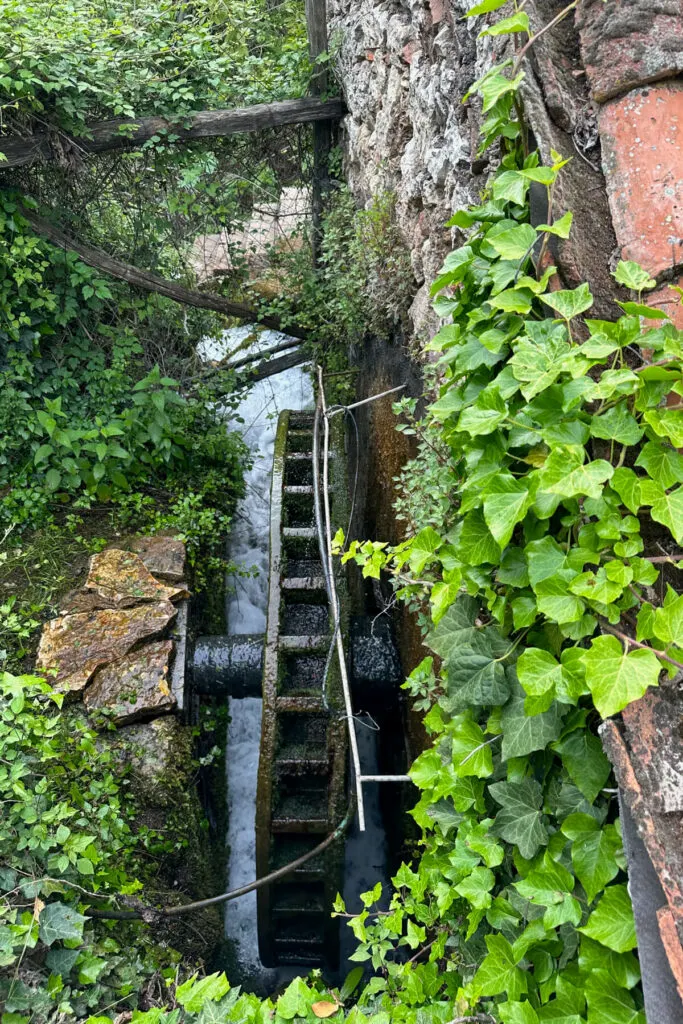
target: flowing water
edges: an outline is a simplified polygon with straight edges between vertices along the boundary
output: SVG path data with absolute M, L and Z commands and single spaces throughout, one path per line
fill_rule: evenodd
M 270 520 L 270 489 L 275 437 L 279 413 L 286 409 L 298 411 L 314 408 L 314 394 L 309 371 L 303 367 L 295 367 L 255 384 L 237 409 L 237 414 L 244 422 L 240 429 L 252 455 L 253 465 L 245 475 L 246 493 L 237 509 L 228 544 L 228 558 L 242 568 L 255 568 L 256 574 L 246 577 L 231 577 L 232 591 L 228 593 L 226 611 L 228 635 L 265 633 L 268 580 Z M 255 833 L 255 811 L 261 723 L 262 701 L 256 698 L 230 699 L 226 771 L 229 822 L 227 840 L 229 851 L 228 890 L 247 884 L 256 878 Z M 266 970 L 259 961 L 256 915 L 256 892 L 226 904 L 226 937 L 233 942 L 240 972 L 244 978 L 272 985 L 276 972 Z M 253 329 L 247 326 L 226 331 L 221 342 L 203 343 L 201 354 L 205 359 L 221 359 L 251 333 Z M 270 348 L 286 338 L 272 330 L 259 334 L 259 348 Z
M 255 384 L 235 412 L 244 422 L 239 426 L 254 461 L 245 478 L 246 494 L 238 506 L 228 544 L 228 558 L 241 568 L 257 570 L 251 576 L 231 577 L 226 606 L 227 631 L 228 635 L 265 633 L 268 589 L 271 475 L 278 416 L 285 409 L 300 411 L 314 408 L 314 394 L 309 371 L 298 366 Z M 229 854 L 227 889 L 239 888 L 256 878 L 255 836 L 255 813 L 261 725 L 262 701 L 256 698 L 230 698 L 226 764 L 229 825 L 227 839 Z M 349 912 L 361 911 L 359 893 L 372 889 L 378 880 L 387 883 L 386 846 L 377 784 L 366 786 L 367 832 L 359 833 L 356 819 L 348 833 L 345 854 L 344 895 Z M 234 948 L 236 976 L 232 981 L 242 983 L 246 988 L 267 993 L 299 972 L 296 968 L 268 969 L 259 962 L 255 892 L 226 904 L 225 924 L 226 936 Z M 377 737 L 372 720 L 359 715 L 358 742 L 364 771 L 377 772 Z M 252 332 L 249 326 L 226 331 L 221 342 L 204 342 L 200 350 L 204 359 L 220 360 Z M 342 969 L 356 945 L 350 929 L 342 927 L 341 938 Z M 272 330 L 260 333 L 258 347 L 269 348 L 285 338 Z

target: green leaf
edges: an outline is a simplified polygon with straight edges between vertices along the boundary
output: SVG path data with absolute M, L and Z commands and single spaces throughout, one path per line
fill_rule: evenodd
M 631 901 L 625 883 L 607 888 L 584 926 L 577 930 L 619 954 L 635 948 L 637 944 L 635 926 Z
M 588 284 L 584 283 L 575 289 L 550 292 L 541 297 L 542 301 L 558 313 L 563 319 L 568 320 L 584 312 L 592 306 L 593 300 Z
M 484 733 L 480 726 L 474 721 L 469 713 L 464 713 L 453 718 L 449 724 L 449 733 L 452 739 L 452 756 L 456 774 L 460 777 L 475 776 L 482 778 L 489 777 L 493 772 L 493 759 L 490 745 L 486 743 Z
M 507 415 L 507 407 L 496 388 L 484 390 L 477 398 L 474 404 L 463 410 L 459 418 L 457 428 L 468 433 L 472 436 L 484 435 L 492 433 Z
M 537 1013 L 529 1002 L 514 1002 L 508 1001 L 497 1005 L 496 1009 L 500 1019 L 505 1024 L 538 1024 L 539 1018 Z
M 571 894 L 574 888 L 574 876 L 546 851 L 537 861 L 522 881 L 515 883 L 515 887 L 522 896 L 534 904 L 548 907 L 563 902 L 566 895 Z
M 610 580 L 607 576 L 605 567 L 601 567 L 597 573 L 590 571 L 578 574 L 569 584 L 570 591 L 584 598 L 604 604 L 610 604 L 620 597 L 623 591 L 623 586 L 616 581 Z
M 575 872 L 585 891 L 590 903 L 619 872 L 619 866 L 615 856 L 621 849 L 621 839 L 614 824 L 602 828 L 593 816 L 577 812 L 568 816 L 562 823 L 561 830 L 572 842 L 572 862 Z
M 640 265 L 632 261 L 620 261 L 613 276 L 618 283 L 635 291 L 649 290 L 656 287 L 656 280 L 649 275 Z
M 459 596 L 457 600 L 448 610 L 435 629 L 429 634 L 428 641 L 429 647 L 445 661 L 458 646 L 477 641 L 483 629 L 475 625 L 479 610 L 478 604 L 473 598 L 463 594 Z
M 61 482 L 61 476 L 60 472 L 53 468 L 48 470 L 45 477 L 48 488 L 52 491 L 56 491 Z
M 591 805 L 605 785 L 611 773 L 611 766 L 604 753 L 599 739 L 585 727 L 574 730 L 562 739 L 553 744 L 553 748 L 561 757 L 569 776 Z
M 481 0 L 481 1 L 468 10 L 465 16 L 469 18 L 497 10 L 503 6 L 508 0 Z
M 496 22 L 479 33 L 479 37 L 488 36 L 495 36 L 520 32 L 529 32 L 529 22 L 528 15 L 524 12 L 518 12 L 509 17 Z
M 553 576 L 538 582 L 534 588 L 536 595 L 538 610 L 549 619 L 561 625 L 579 621 L 583 615 L 585 606 L 584 601 L 579 597 L 570 593 L 568 589 L 570 583 L 575 579 L 576 575 L 572 569 L 561 570 Z
M 503 709 L 501 717 L 501 724 L 503 728 L 502 755 L 504 760 L 524 756 L 534 751 L 543 749 L 560 735 L 565 708 L 556 702 L 552 703 L 548 709 L 532 715 L 527 714 L 526 703 L 523 693 L 519 690 L 515 692 Z
M 655 409 L 649 409 L 643 414 L 643 418 L 658 436 L 666 438 L 677 448 L 683 447 L 683 413 L 678 409 L 659 408 Z
M 502 549 L 508 544 L 517 523 L 522 521 L 532 501 L 528 487 L 523 481 L 519 481 L 510 475 L 502 473 L 488 483 L 484 499 L 483 510 L 485 522 L 494 538 Z
M 500 560 L 501 548 L 492 535 L 486 523 L 481 508 L 468 512 L 464 519 L 457 547 L 457 552 L 462 561 L 470 565 L 475 566 L 487 563 L 496 564 Z
M 424 527 L 412 541 L 410 545 L 410 552 L 409 563 L 411 571 L 418 576 L 421 573 L 427 563 L 434 559 L 436 552 L 443 542 L 441 537 L 432 527 Z
M 617 468 L 610 480 L 610 486 L 619 496 L 626 507 L 636 516 L 641 504 L 641 491 L 640 480 L 633 470 L 625 467 Z
M 648 687 L 657 685 L 661 667 L 659 660 L 653 651 L 641 649 L 626 652 L 617 637 L 604 635 L 595 638 L 583 658 L 586 671 L 586 682 L 591 691 L 596 706 L 603 718 L 615 714 L 644 694 Z
M 587 496 L 597 499 L 602 496 L 603 484 L 613 476 L 614 469 L 607 461 L 598 459 L 572 470 L 562 479 L 543 488 L 546 492 L 566 497 Z
M 522 176 L 517 170 L 507 170 L 496 176 L 492 183 L 492 188 L 494 199 L 506 200 L 521 206 L 526 202 L 526 194 L 529 188 L 529 181 Z M 518 269 L 517 264 L 512 264 L 512 275 L 509 280 L 513 279 Z
M 634 418 L 622 404 L 613 407 L 603 414 L 592 419 L 590 429 L 592 436 L 605 439 L 612 439 L 623 445 L 636 445 L 643 435 L 643 430 Z
M 496 234 L 487 235 L 486 240 L 500 257 L 507 260 L 518 260 L 527 255 L 537 240 L 537 231 L 529 224 L 520 224 L 515 227 L 508 229 Z
M 639 303 L 629 301 L 625 302 L 617 301 L 617 305 L 621 307 L 627 315 L 631 316 L 642 317 L 652 320 L 659 320 L 670 319 L 668 314 L 664 311 L 658 308 Z
M 278 998 L 276 1006 L 277 1014 L 286 1020 L 292 1020 L 298 1016 L 307 1017 L 309 1008 L 314 999 L 311 992 L 302 977 L 296 977 L 289 985 L 283 994 Z
M 636 1009 L 634 1001 L 628 990 L 621 988 L 609 974 L 604 971 L 600 971 L 587 977 L 585 985 L 585 992 L 588 1005 L 588 1024 L 647 1024 L 644 1011 Z
M 471 983 L 471 989 L 479 995 L 490 996 L 505 992 L 511 1001 L 517 1000 L 527 991 L 528 981 L 526 973 L 517 966 L 517 959 L 509 942 L 501 935 L 485 935 L 488 954 L 482 962 Z
M 654 632 L 657 638 L 667 644 L 674 644 L 683 648 L 683 595 L 677 596 L 673 590 L 669 587 L 663 606 L 656 609 L 654 616 Z
M 495 801 L 501 805 L 501 810 L 497 813 L 493 828 L 494 833 L 508 842 L 516 844 L 524 858 L 532 858 L 540 847 L 547 843 L 548 836 L 541 818 L 542 792 L 538 782 L 527 778 L 519 781 L 493 783 L 489 787 L 489 792 Z
M 683 456 L 663 443 L 649 441 L 642 448 L 636 460 L 636 465 L 645 469 L 649 476 L 665 490 L 683 481 Z
M 683 543 L 683 487 L 679 487 L 674 490 L 662 494 L 652 503 L 651 510 L 652 519 L 666 526 L 679 545 Z
M 475 909 L 487 909 L 492 904 L 491 890 L 495 883 L 495 877 L 492 871 L 485 867 L 480 866 L 474 868 L 466 878 L 455 887 L 455 891 L 469 902 Z
M 509 687 L 502 665 L 491 655 L 480 652 L 468 646 L 460 646 L 450 655 L 446 667 L 448 684 L 447 689 L 449 711 L 455 711 L 468 705 L 482 706 L 503 704 L 508 699 Z
M 538 648 L 530 647 L 525 649 L 519 658 L 516 667 L 519 681 L 527 695 L 536 698 L 547 698 L 548 708 L 555 696 L 557 687 L 562 681 L 562 667 L 550 653 Z
M 77 912 L 72 906 L 57 902 L 47 904 L 40 912 L 39 921 L 39 935 L 42 942 L 49 946 L 57 940 L 83 940 L 83 928 L 88 918 Z
M 568 238 L 570 233 L 573 217 L 572 212 L 568 211 L 551 225 L 545 224 L 541 224 L 536 227 L 539 232 L 546 232 L 564 239 Z
M 535 588 L 538 583 L 551 577 L 564 568 L 566 563 L 566 553 L 552 537 L 548 536 L 529 542 L 524 550 L 527 561 L 531 586 Z
M 224 973 L 216 973 L 199 979 L 196 974 L 176 989 L 175 997 L 177 1002 L 188 1012 L 199 1012 L 206 1003 L 219 1001 L 229 990 L 230 986 Z

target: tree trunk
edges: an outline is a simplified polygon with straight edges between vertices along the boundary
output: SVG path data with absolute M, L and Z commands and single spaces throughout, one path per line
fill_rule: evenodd
M 213 310 L 227 316 L 236 317 L 275 330 L 283 330 L 277 318 L 263 316 L 256 310 L 244 304 L 231 301 L 212 293 L 194 290 L 150 272 L 125 263 L 86 243 L 72 237 L 59 228 L 25 208 L 22 212 L 36 232 L 55 244 L 75 253 L 89 266 L 138 288 L 163 295 L 181 304 Z M 305 332 L 293 327 L 286 327 L 286 333 L 290 336 L 303 339 L 307 337 Z
M 182 142 L 243 132 L 251 132 L 282 125 L 337 120 L 343 116 L 343 102 L 338 98 L 323 100 L 317 96 L 229 110 L 204 111 L 188 115 L 176 122 L 160 117 L 103 121 L 88 125 L 90 138 L 75 138 L 56 133 L 43 132 L 27 137 L 12 136 L 0 137 L 0 152 L 7 158 L 0 161 L 0 170 L 5 170 L 39 161 L 64 160 L 79 155 L 96 154 L 114 150 L 136 148 L 156 135 L 166 136 L 165 141 Z

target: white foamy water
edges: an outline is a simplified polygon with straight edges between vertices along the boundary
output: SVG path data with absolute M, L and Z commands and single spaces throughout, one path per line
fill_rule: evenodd
M 245 476 L 246 494 L 238 506 L 228 543 L 228 557 L 241 568 L 257 567 L 258 574 L 249 578 L 231 577 L 228 582 L 232 589 L 227 598 L 227 633 L 265 633 L 269 558 L 270 512 L 270 490 L 275 437 L 279 413 L 285 409 L 302 410 L 313 408 L 314 394 L 309 373 L 303 367 L 294 367 L 254 385 L 236 412 L 245 421 L 239 428 L 252 454 L 253 464 Z M 227 794 L 229 819 L 227 841 L 229 849 L 228 890 L 250 883 L 256 878 L 255 835 L 255 813 L 262 707 L 262 700 L 255 698 L 229 699 L 230 720 L 227 739 Z M 265 971 L 259 959 L 255 892 L 226 904 L 226 937 L 234 942 L 239 963 L 245 977 L 264 976 Z M 245 326 L 226 331 L 221 341 L 204 341 L 198 350 L 205 359 L 220 360 L 254 330 Z M 271 348 L 285 339 L 285 335 L 266 330 L 259 335 L 258 348 Z

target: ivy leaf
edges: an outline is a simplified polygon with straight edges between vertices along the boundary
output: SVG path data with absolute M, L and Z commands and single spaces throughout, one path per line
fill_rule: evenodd
M 550 653 L 538 648 L 530 647 L 525 649 L 519 658 L 516 667 L 519 681 L 527 695 L 537 698 L 547 697 L 549 706 L 555 695 L 557 686 L 562 682 L 562 667 Z
M 590 429 L 592 436 L 604 439 L 614 440 L 623 445 L 636 445 L 643 435 L 643 430 L 634 418 L 623 405 L 616 405 L 603 414 L 592 419 Z
M 643 418 L 658 436 L 666 438 L 677 448 L 683 447 L 683 415 L 680 410 L 656 408 L 658 409 L 649 409 L 643 414 Z
M 491 533 L 502 550 L 510 540 L 516 524 L 523 519 L 532 501 L 527 485 L 508 474 L 500 474 L 489 483 L 484 499 L 483 512 L 485 521 Z
M 478 638 L 482 632 L 482 628 L 475 625 L 479 609 L 476 601 L 468 595 L 460 595 L 457 600 L 448 610 L 437 626 L 430 634 L 428 638 L 429 647 L 444 660 L 448 658 L 454 649 L 464 644 L 470 644 Z
M 219 1001 L 229 991 L 230 986 L 224 973 L 215 973 L 206 977 L 198 979 L 196 974 L 176 989 L 175 997 L 177 1002 L 189 1012 L 201 1011 L 206 1003 Z
M 536 594 L 538 610 L 552 621 L 562 624 L 575 622 L 581 619 L 585 606 L 581 598 L 570 593 L 567 588 L 576 575 L 572 569 L 561 570 L 553 576 L 538 583 L 534 588 Z
M 471 647 L 463 646 L 457 648 L 451 655 L 447 663 L 448 696 L 447 707 L 450 712 L 455 711 L 469 704 L 478 706 L 497 705 L 503 704 L 507 700 L 509 693 L 509 686 L 501 663 L 495 660 L 491 654 L 481 653 Z
M 524 550 L 528 566 L 530 584 L 534 589 L 538 583 L 551 577 L 564 568 L 566 563 L 566 553 L 552 537 L 548 536 L 529 542 Z
M 424 527 L 412 541 L 410 547 L 410 555 L 409 562 L 411 571 L 417 575 L 421 573 L 427 563 L 435 557 L 436 552 L 443 542 L 441 537 L 432 527 Z
M 647 1024 L 644 1011 L 636 1009 L 633 998 L 627 990 L 618 986 L 611 976 L 602 970 L 586 977 L 585 992 L 588 1005 L 588 1019 L 591 1024 Z
M 575 884 L 573 875 L 546 851 L 538 862 L 531 869 L 522 881 L 515 883 L 515 887 L 520 894 L 534 904 L 548 907 L 563 902 L 566 895 L 572 892 Z
M 651 508 L 651 515 L 653 519 L 667 527 L 679 545 L 683 543 L 683 487 L 678 487 L 677 489 L 664 493 L 653 502 Z
M 452 738 L 452 754 L 456 775 L 463 777 L 472 775 L 481 778 L 489 777 L 493 772 L 493 761 L 490 745 L 486 744 L 484 733 L 480 726 L 473 720 L 471 714 L 467 713 L 454 717 L 449 724 L 449 732 Z
M 617 300 L 617 303 L 624 311 L 628 316 L 643 317 L 652 320 L 659 320 L 670 319 L 668 314 L 663 310 L 643 304 L 630 301 L 622 302 Z
M 472 17 L 491 12 L 497 10 L 505 4 L 508 0 L 481 0 L 481 1 L 468 10 L 465 17 Z
M 675 644 L 683 648 L 683 595 L 678 596 L 673 589 L 669 587 L 663 606 L 656 609 L 654 616 L 654 632 L 656 637 L 667 644 Z
M 541 224 L 536 227 L 539 232 L 546 232 L 564 239 L 568 238 L 570 233 L 573 217 L 572 212 L 568 211 L 551 225 L 545 224 Z
M 513 695 L 505 706 L 501 716 L 501 723 L 503 728 L 502 755 L 504 760 L 523 756 L 537 750 L 542 750 L 551 742 L 559 737 L 566 708 L 554 701 L 547 711 L 532 715 L 526 715 L 524 693 L 520 690 Z
M 625 467 L 621 467 L 616 469 L 610 481 L 610 486 L 618 495 L 627 509 L 636 516 L 641 504 L 641 491 L 640 480 L 632 469 Z
M 507 415 L 507 407 L 496 388 L 492 388 L 480 393 L 473 405 L 463 410 L 458 421 L 457 429 L 468 433 L 472 436 L 484 435 L 492 433 Z
M 597 573 L 590 571 L 578 574 L 569 584 L 570 591 L 584 598 L 604 604 L 610 604 L 620 597 L 623 591 L 623 586 L 607 577 L 605 567 L 601 567 Z
M 276 1007 L 278 1015 L 287 1020 L 291 1020 L 298 1016 L 306 1018 L 311 1001 L 311 993 L 303 978 L 296 977 L 289 985 L 277 1001 Z
M 565 320 L 569 320 L 590 308 L 593 304 L 593 298 L 587 283 L 583 283 L 574 290 L 561 290 L 541 296 L 542 301 L 553 309 Z
M 571 471 L 562 479 L 544 488 L 547 492 L 566 497 L 586 496 L 597 499 L 602 496 L 603 484 L 613 476 L 614 469 L 606 460 L 594 460 Z
M 474 868 L 468 876 L 455 887 L 455 891 L 469 902 L 475 909 L 487 909 L 492 904 L 491 890 L 495 883 L 495 877 L 492 871 L 485 867 L 479 866 Z
M 58 940 L 83 940 L 83 928 L 87 918 L 78 912 L 71 906 L 58 902 L 48 903 L 40 912 L 39 921 L 39 936 L 43 943 L 48 946 Z
M 529 224 L 524 223 L 495 234 L 488 233 L 486 240 L 500 257 L 507 260 L 518 260 L 527 255 L 537 240 L 537 231 Z
M 485 521 L 482 509 L 476 509 L 466 515 L 463 522 L 457 547 L 458 556 L 466 563 L 475 566 L 485 563 L 495 564 L 499 562 L 501 553 L 501 548 L 492 535 Z
M 507 170 L 496 176 L 492 186 L 493 195 L 495 199 L 507 200 L 517 205 L 524 205 L 530 182 L 516 170 Z M 518 269 L 517 265 L 513 264 L 511 281 Z
M 596 907 L 592 912 L 585 926 L 578 929 L 582 933 L 618 953 L 623 953 L 635 948 L 637 943 L 632 904 L 625 884 L 611 886 L 605 890 Z
M 576 813 L 568 816 L 561 825 L 561 830 L 572 842 L 572 863 L 576 874 L 587 895 L 590 903 L 619 872 L 619 866 L 615 856 L 621 849 L 621 840 L 614 824 L 602 828 L 592 816 L 582 813 Z
M 569 776 L 591 805 L 606 784 L 611 772 L 611 766 L 603 751 L 600 740 L 585 727 L 574 730 L 562 739 L 553 744 L 553 748 L 561 757 Z
M 649 687 L 658 685 L 661 664 L 653 651 L 641 649 L 626 652 L 617 637 L 604 635 L 595 638 L 583 657 L 586 673 L 586 682 L 591 691 L 596 707 L 604 719 L 617 713 L 633 701 L 641 697 Z
M 503 1024 L 538 1024 L 539 1018 L 537 1013 L 529 1002 L 513 1002 L 510 1001 L 498 1004 L 496 1010 Z
M 649 290 L 656 287 L 656 280 L 651 277 L 638 263 L 631 261 L 622 261 L 620 260 L 615 271 L 612 275 L 618 283 L 635 291 Z
M 639 454 L 635 464 L 645 469 L 649 476 L 665 490 L 683 481 L 683 456 L 671 448 L 662 443 L 650 441 L 644 445 Z
M 520 11 L 507 18 L 501 19 L 479 33 L 479 37 L 488 36 L 496 36 L 504 34 L 511 34 L 519 32 L 529 32 L 529 19 L 526 13 Z
M 488 952 L 471 982 L 471 989 L 479 995 L 490 996 L 505 992 L 512 1001 L 517 1000 L 527 991 L 528 981 L 527 974 L 517 966 L 517 961 L 511 945 L 501 934 L 485 935 Z
M 548 836 L 541 819 L 542 792 L 538 783 L 534 780 L 526 778 L 519 781 L 493 783 L 489 788 L 489 792 L 502 809 L 497 813 L 493 828 L 494 833 L 508 842 L 517 845 L 523 857 L 528 859 L 534 856 L 540 846 L 547 843 Z

